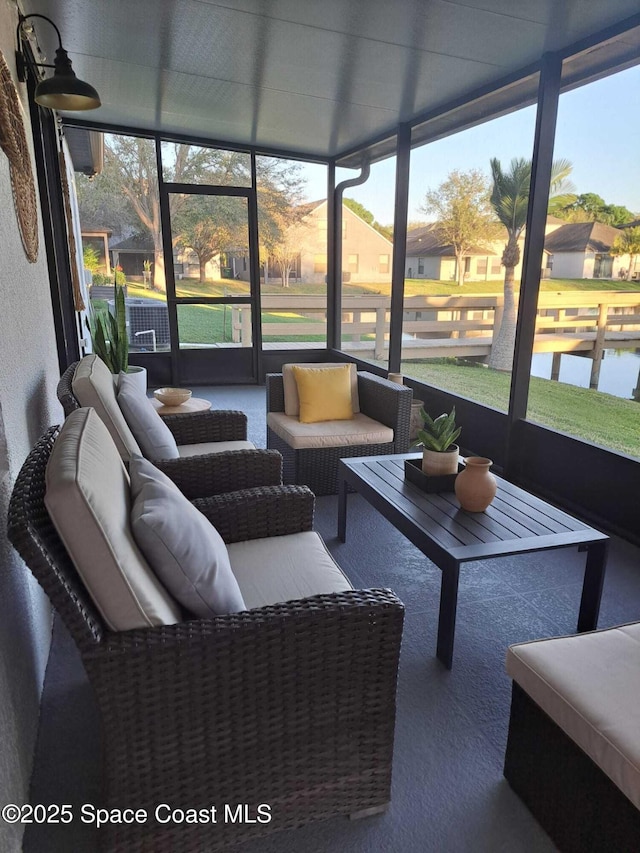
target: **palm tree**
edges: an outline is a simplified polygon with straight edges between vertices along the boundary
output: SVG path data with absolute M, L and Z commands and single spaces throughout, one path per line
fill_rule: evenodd
M 640 253 L 640 226 L 635 226 L 623 230 L 615 239 L 610 249 L 610 254 L 613 256 L 629 255 L 629 264 L 627 276 L 630 280 L 634 272 L 636 263 L 636 258 Z
M 498 370 L 511 371 L 515 339 L 516 317 L 514 290 L 514 271 L 520 259 L 520 248 L 518 242 L 525 228 L 531 180 L 532 161 L 514 157 L 507 172 L 503 171 L 500 161 L 493 157 L 490 162 L 493 182 L 491 202 L 497 217 L 507 231 L 507 241 L 502 257 L 502 263 L 505 268 L 503 313 L 499 328 L 494 330 L 489 366 Z M 572 170 L 572 164 L 565 159 L 553 163 L 551 176 L 550 193 L 554 201 L 572 190 L 566 179 Z

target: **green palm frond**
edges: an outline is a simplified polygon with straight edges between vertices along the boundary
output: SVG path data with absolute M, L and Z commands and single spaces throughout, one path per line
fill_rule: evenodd
M 491 203 L 499 220 L 506 228 L 510 237 L 519 238 L 525 226 L 529 199 L 532 170 L 532 162 L 523 158 L 515 158 L 511 160 L 508 170 L 504 171 L 498 158 L 492 158 L 490 164 L 493 183 L 491 198 Z M 550 187 L 550 194 L 552 199 L 570 194 L 575 190 L 568 177 L 572 170 L 572 164 L 567 159 L 559 159 L 552 164 Z

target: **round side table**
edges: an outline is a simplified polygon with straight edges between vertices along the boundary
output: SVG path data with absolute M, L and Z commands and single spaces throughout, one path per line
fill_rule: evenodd
M 154 398 L 150 398 L 151 403 L 161 416 L 176 414 L 184 414 L 193 413 L 210 410 L 212 406 L 211 402 L 205 399 L 195 397 L 191 397 L 187 402 L 177 406 L 167 406 L 163 404 L 158 400 Z

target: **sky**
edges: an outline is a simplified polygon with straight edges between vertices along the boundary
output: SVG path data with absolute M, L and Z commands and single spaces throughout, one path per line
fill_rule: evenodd
M 623 205 L 640 215 L 640 65 L 561 95 L 559 103 L 554 159 L 567 159 L 574 165 L 570 178 L 577 193 L 596 192 L 608 203 Z M 420 210 L 427 190 L 437 188 L 452 170 L 479 169 L 489 176 L 489 160 L 495 156 L 505 165 L 514 157 L 531 158 L 536 110 L 533 106 L 414 150 L 412 154 L 409 196 L 409 220 L 426 220 L 430 217 Z M 393 224 L 395 157 L 373 166 L 368 184 L 348 189 L 346 195 L 359 201 L 383 224 Z M 309 170 L 308 199 L 314 199 L 326 196 L 326 174 L 324 167 Z M 339 169 L 336 181 L 355 176 L 353 170 Z

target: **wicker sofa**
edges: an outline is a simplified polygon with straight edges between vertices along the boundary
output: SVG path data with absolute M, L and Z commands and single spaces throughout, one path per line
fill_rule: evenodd
M 106 808 L 143 807 L 152 817 L 143 824 L 108 824 L 100 830 L 102 851 L 172 853 L 222 850 L 248 838 L 340 814 L 360 816 L 383 809 L 390 799 L 397 671 L 404 607 L 389 590 L 354 590 L 344 579 L 337 592 L 325 592 L 300 598 L 294 571 L 291 598 L 208 619 L 183 617 L 180 622 L 122 631 L 110 630 L 79 575 L 45 507 L 45 471 L 57 441 L 64 441 L 70 418 L 61 439 L 58 426 L 49 429 L 30 454 L 16 481 L 9 509 L 8 536 L 50 598 L 78 646 L 100 710 L 103 741 L 103 803 Z M 257 539 L 255 551 L 285 549 L 290 538 L 311 535 L 314 497 L 306 487 L 269 485 L 193 500 L 233 549 Z M 184 808 L 245 804 L 254 822 L 259 804 L 268 804 L 270 822 L 160 823 L 152 818 L 158 802 Z M 198 494 L 195 469 L 188 485 L 191 498 Z M 113 447 L 107 470 L 122 465 Z M 91 409 L 74 413 L 91 420 Z M 202 484 L 206 490 L 210 482 L 205 472 Z
M 266 375 L 267 401 L 267 447 L 278 450 L 283 458 L 283 479 L 284 483 L 308 485 L 316 495 L 334 494 L 337 490 L 337 467 L 340 458 L 403 453 L 409 449 L 412 389 L 364 371 L 357 371 L 357 392 L 359 400 L 359 415 L 365 423 L 361 428 L 367 439 L 347 442 L 337 429 L 331 436 L 332 422 L 298 425 L 295 418 L 288 415 L 286 409 L 285 381 L 282 373 Z M 335 422 L 336 427 L 345 422 Z
M 507 672 L 513 680 L 512 706 L 504 774 L 508 781 L 563 853 L 615 853 L 640 849 L 640 631 L 640 622 L 603 630 L 518 644 L 507 650 Z

